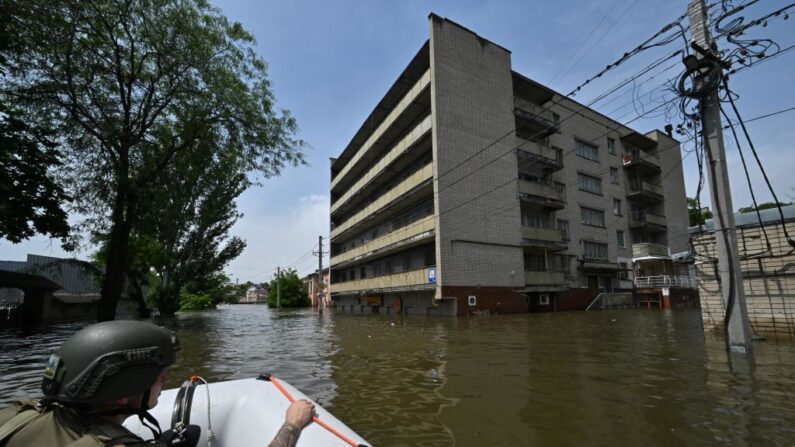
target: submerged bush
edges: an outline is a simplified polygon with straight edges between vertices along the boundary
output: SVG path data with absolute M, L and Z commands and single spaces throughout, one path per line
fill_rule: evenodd
M 185 311 L 211 309 L 215 307 L 212 299 L 209 295 L 200 293 L 194 294 L 186 292 L 182 292 L 180 295 L 180 310 Z

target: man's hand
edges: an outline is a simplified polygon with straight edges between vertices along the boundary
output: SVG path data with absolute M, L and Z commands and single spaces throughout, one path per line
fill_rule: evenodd
M 304 427 L 312 418 L 314 414 L 314 404 L 313 404 L 307 400 L 297 400 L 291 404 L 286 413 L 285 421 L 300 429 Z

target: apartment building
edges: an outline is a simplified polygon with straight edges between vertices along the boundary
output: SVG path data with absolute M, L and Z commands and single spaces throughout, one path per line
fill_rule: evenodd
M 512 70 L 510 51 L 449 20 L 432 14 L 429 18 L 429 38 L 338 157 L 331 160 L 331 298 L 337 309 L 345 312 L 462 315 L 485 312 L 497 313 L 583 309 L 598 293 L 632 289 L 633 246 L 667 254 L 685 250 L 687 241 L 687 210 L 678 141 L 661 132 L 638 133 Z

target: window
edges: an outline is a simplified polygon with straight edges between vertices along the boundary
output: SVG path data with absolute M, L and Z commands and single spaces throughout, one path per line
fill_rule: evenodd
M 429 249 L 424 252 L 424 262 L 425 262 L 424 266 L 428 267 L 436 265 L 435 264 L 435 249 Z
M 581 207 L 581 221 L 583 224 L 601 227 L 605 227 L 604 211 L 585 207 Z
M 539 272 L 547 271 L 546 264 L 545 255 L 538 255 L 524 254 L 524 266 L 526 271 L 541 271 Z
M 563 240 L 566 241 L 570 240 L 569 228 L 569 224 L 568 220 L 560 220 L 560 218 L 557 222 L 557 225 L 560 232 Z
M 617 278 L 620 280 L 627 280 L 629 279 L 628 274 L 628 267 L 627 263 L 623 262 L 618 262 L 619 269 L 617 273 Z
M 619 184 L 619 173 L 617 168 L 611 166 L 610 171 L 610 179 L 611 183 L 615 184 Z
M 385 260 L 385 268 L 386 274 L 392 274 L 393 272 L 392 261 L 391 259 L 389 260 Z
M 378 262 L 373 265 L 374 272 L 374 276 L 376 277 L 381 276 L 382 272 L 381 271 L 381 264 L 382 263 Z
M 622 216 L 622 204 L 620 199 L 615 199 L 614 197 L 613 202 L 613 206 L 614 214 L 618 216 Z
M 598 161 L 598 151 L 597 147 L 581 141 L 579 140 L 575 140 L 575 151 L 578 156 L 594 161 Z
M 564 203 L 566 202 L 566 187 L 564 183 L 555 181 L 554 186 L 555 190 L 561 193 L 561 196 Z
M 578 182 L 580 190 L 596 194 L 602 194 L 602 187 L 600 178 L 581 173 L 578 173 Z
M 547 294 L 539 294 L 538 299 L 539 297 L 539 305 L 549 305 L 549 295 Z
M 616 154 L 615 145 L 615 140 L 612 138 L 607 138 L 607 145 L 608 153 L 611 154 L 615 155 Z
M 553 121 L 556 125 L 560 123 L 560 115 L 554 112 L 552 114 Z
M 366 268 L 364 267 L 363 266 L 360 270 L 360 277 L 361 279 L 365 279 L 366 277 Z
M 528 215 L 522 215 L 522 222 L 525 227 L 526 226 L 536 228 L 546 228 L 545 220 L 542 216 Z
M 626 248 L 625 238 L 625 234 L 624 231 L 620 230 L 616 230 L 617 242 L 617 246 L 621 248 Z
M 403 271 L 407 271 L 410 270 L 411 264 L 411 259 L 409 256 L 405 256 L 403 259 Z
M 584 241 L 584 256 L 585 258 L 606 260 L 608 256 L 607 253 L 608 249 L 607 244 L 588 241 Z

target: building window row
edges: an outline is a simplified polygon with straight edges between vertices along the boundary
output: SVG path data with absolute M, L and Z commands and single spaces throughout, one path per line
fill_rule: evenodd
M 436 261 L 435 248 L 431 247 L 420 251 L 414 250 L 391 256 L 360 266 L 337 271 L 333 271 L 332 283 L 341 283 L 358 280 L 367 279 L 390 275 L 435 266 Z
M 387 234 L 414 223 L 434 213 L 434 205 L 431 197 L 420 204 L 398 215 L 389 221 L 360 233 L 343 244 L 339 245 L 339 250 L 332 250 L 332 256 L 338 255 L 365 244 L 383 235 Z

